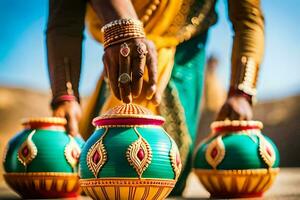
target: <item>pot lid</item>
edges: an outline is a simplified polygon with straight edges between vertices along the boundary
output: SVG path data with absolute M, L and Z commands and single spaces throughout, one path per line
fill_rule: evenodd
M 123 104 L 112 108 L 109 110 L 104 114 L 100 116 L 95 118 L 93 121 L 93 125 L 96 126 L 108 126 L 129 125 L 157 125 L 159 126 L 163 124 L 165 120 L 162 116 L 154 115 L 151 111 L 144 107 L 140 106 L 136 104 Z
M 216 121 L 211 124 L 211 128 L 213 132 L 230 132 L 248 130 L 255 129 L 259 129 L 259 130 L 263 128 L 263 123 L 259 121 L 255 121 L 239 120 L 225 120 L 223 121 Z

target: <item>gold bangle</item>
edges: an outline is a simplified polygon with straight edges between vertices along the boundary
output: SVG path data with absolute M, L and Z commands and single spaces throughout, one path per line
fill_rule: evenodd
M 143 28 L 143 24 L 141 21 L 133 19 L 120 19 L 111 22 L 103 26 L 101 30 L 103 31 L 104 39 L 104 48 L 106 48 L 114 44 L 115 44 L 126 41 L 130 39 L 139 38 L 145 38 L 145 33 Z

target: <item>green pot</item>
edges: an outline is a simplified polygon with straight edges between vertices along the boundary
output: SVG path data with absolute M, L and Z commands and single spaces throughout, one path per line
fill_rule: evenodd
M 262 123 L 257 121 L 220 121 L 212 123 L 212 128 L 213 134 L 208 137 L 199 145 L 194 161 L 194 169 L 201 182 L 213 197 L 226 198 L 257 197 L 262 195 L 272 184 L 279 170 L 279 156 L 278 149 L 272 141 L 261 133 Z
M 9 186 L 24 198 L 52 198 L 73 197 L 78 195 L 79 189 L 77 167 L 78 169 L 78 160 L 84 141 L 80 138 L 74 138 L 66 133 L 65 126 L 67 120 L 60 118 L 34 118 L 23 121 L 24 129 L 9 141 L 5 153 L 3 163 L 5 172 L 4 177 Z
M 178 149 L 174 141 L 165 131 L 161 126 L 164 121 L 162 117 L 152 115 L 149 111 L 142 107 L 132 104 L 126 104 L 114 108 L 104 115 L 94 119 L 93 122 L 97 129 L 84 145 L 80 159 L 80 184 L 82 188 L 88 195 L 94 199 L 162 199 L 166 198 L 173 188 L 180 173 L 181 165 Z

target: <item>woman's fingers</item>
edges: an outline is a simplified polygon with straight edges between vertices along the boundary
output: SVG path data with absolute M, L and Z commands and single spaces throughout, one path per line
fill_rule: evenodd
M 157 103 L 160 98 L 158 95 L 153 95 L 156 93 L 157 71 L 157 55 L 155 47 L 153 43 L 147 40 L 143 39 L 135 39 L 133 40 L 124 42 L 124 43 L 111 46 L 106 49 L 103 57 L 103 61 L 110 84 L 113 92 L 116 97 L 126 103 L 132 103 L 132 95 L 135 97 L 139 97 L 144 89 L 147 99 Z M 143 79 L 145 67 L 147 65 L 149 80 L 146 88 L 143 85 Z
M 149 100 L 151 100 L 156 91 L 157 75 L 157 54 L 156 49 L 153 43 L 154 42 L 148 41 L 147 40 L 148 54 L 146 61 L 146 65 L 148 70 L 149 81 L 149 85 L 146 92 L 146 98 Z
M 131 87 L 130 89 L 131 81 L 131 68 L 130 63 L 131 65 L 131 59 L 130 55 L 132 54 L 131 50 L 128 45 L 127 43 L 124 43 L 120 45 L 119 56 L 119 66 L 118 85 L 120 93 L 121 100 L 126 103 L 131 103 L 132 99 L 131 94 Z
M 132 93 L 134 97 L 138 97 L 141 94 L 143 83 L 144 67 L 145 69 L 147 51 L 147 47 L 144 42 L 139 42 L 131 49 L 133 49 L 132 56 L 132 81 L 131 85 Z
M 67 131 L 70 135 L 75 136 L 79 135 L 78 121 L 76 117 L 73 115 L 66 115 L 67 123 Z

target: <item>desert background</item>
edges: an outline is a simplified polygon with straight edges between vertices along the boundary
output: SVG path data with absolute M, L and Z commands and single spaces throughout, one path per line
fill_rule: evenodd
M 280 166 L 284 169 L 280 181 L 275 183 L 276 187 L 270 193 L 282 192 L 276 189 L 285 187 L 285 190 L 293 193 L 298 192 L 295 199 L 299 199 L 299 188 L 294 188 L 300 184 L 300 157 L 299 153 L 300 141 L 300 69 L 299 65 L 300 51 L 300 29 L 298 25 L 300 17 L 300 1 L 292 0 L 274 0 L 270 1 L 260 1 L 265 15 L 265 53 L 260 72 L 258 86 L 258 102 L 254 109 L 254 120 L 261 120 L 264 124 L 263 133 L 270 137 L 279 148 L 281 159 Z M 4 147 L 9 139 L 22 129 L 20 121 L 22 118 L 51 116 L 50 106 L 51 96 L 50 86 L 48 78 L 45 36 L 45 28 L 47 23 L 48 9 L 48 0 L 33 0 L 29 1 L 15 0 L 0 0 L 0 157 L 2 157 Z M 214 55 L 218 61 L 215 67 L 209 72 L 210 66 L 206 72 L 211 74 L 211 79 L 206 80 L 211 87 L 204 90 L 205 100 L 202 105 L 202 115 L 199 127 L 199 137 L 198 142 L 208 134 L 210 124 L 214 119 L 216 113 L 224 101 L 224 96 L 228 87 L 230 74 L 232 39 L 233 33 L 231 24 L 228 18 L 227 5 L 227 0 L 218 0 L 216 10 L 219 16 L 218 22 L 209 31 L 206 51 L 207 57 Z M 103 47 L 94 40 L 86 30 L 84 33 L 83 50 L 82 73 L 79 90 L 82 96 L 82 107 L 84 108 L 94 88 L 103 68 L 101 56 L 103 55 Z M 2 164 L 0 164 L 0 193 L 4 184 L 2 176 L 3 172 Z M 189 193 L 205 193 L 204 189 L 197 191 L 199 187 Z

